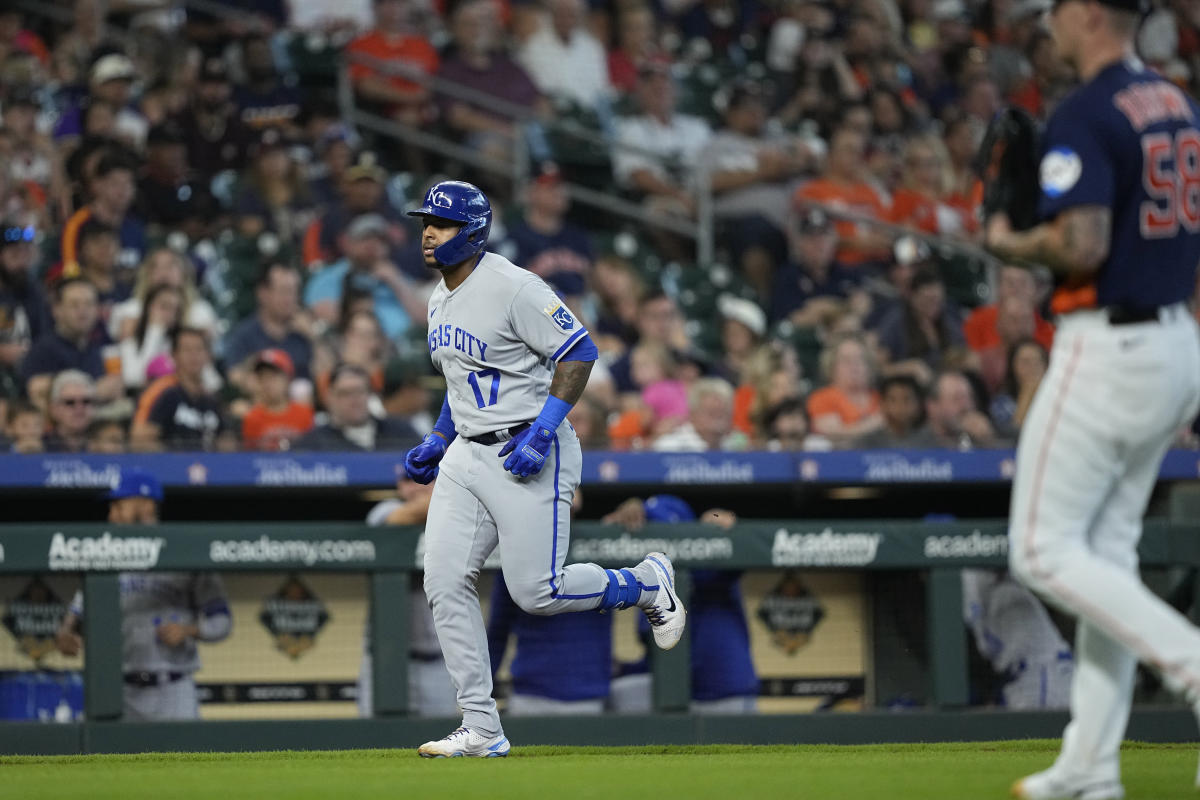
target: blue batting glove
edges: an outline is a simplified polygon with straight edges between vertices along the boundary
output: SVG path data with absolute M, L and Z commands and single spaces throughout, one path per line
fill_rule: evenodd
M 522 478 L 537 474 L 542 468 L 554 440 L 554 433 L 547 427 L 536 424 L 507 442 L 498 454 L 498 458 L 508 455 L 502 467 L 517 477 Z
M 439 472 L 438 464 L 444 455 L 447 447 L 447 441 L 441 436 L 430 432 L 421 443 L 407 452 L 404 461 L 405 470 L 413 481 L 426 486 L 435 479 Z

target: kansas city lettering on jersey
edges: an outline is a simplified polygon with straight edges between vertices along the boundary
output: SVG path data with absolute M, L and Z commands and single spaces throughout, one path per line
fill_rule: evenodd
M 1135 130 L 1140 131 L 1158 122 L 1170 120 L 1195 121 L 1192 108 L 1183 92 L 1175 85 L 1163 82 L 1133 84 L 1117 93 L 1113 99 L 1114 104 L 1128 119 Z
M 428 335 L 429 350 L 431 354 L 439 348 L 451 347 L 472 357 L 477 357 L 481 361 L 486 361 L 487 343 L 465 330 L 449 323 L 445 323 L 432 329 Z

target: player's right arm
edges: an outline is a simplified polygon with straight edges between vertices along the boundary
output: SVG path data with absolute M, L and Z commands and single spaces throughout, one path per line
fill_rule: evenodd
M 1086 205 L 1066 209 L 1052 220 L 1025 231 L 1013 231 L 1005 214 L 996 214 L 988 221 L 986 240 L 992 252 L 1004 259 L 1028 261 L 1043 264 L 1056 273 L 1079 276 L 1095 273 L 1108 257 L 1110 244 L 1112 215 L 1108 208 L 1094 205 Z

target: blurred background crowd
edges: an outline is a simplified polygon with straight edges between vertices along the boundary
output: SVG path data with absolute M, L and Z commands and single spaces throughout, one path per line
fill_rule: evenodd
M 368 450 L 406 447 L 428 429 L 442 391 L 425 351 L 424 304 L 438 277 L 421 263 L 417 228 L 404 214 L 438 176 L 469 180 L 487 190 L 497 215 L 488 247 L 545 278 L 587 325 L 603 354 L 571 418 L 587 447 L 670 451 L 895 447 L 982 448 L 1012 445 L 1047 362 L 1054 333 L 1049 275 L 989 261 L 977 248 L 979 187 L 971 164 L 987 121 L 1006 102 L 1043 118 L 1073 85 L 1042 25 L 1043 0 L 306 0 L 14 0 L 0 15 L 0 446 L 21 453 L 179 449 Z M 1142 59 L 1192 91 L 1200 74 L 1200 1 L 1157 2 L 1138 36 Z

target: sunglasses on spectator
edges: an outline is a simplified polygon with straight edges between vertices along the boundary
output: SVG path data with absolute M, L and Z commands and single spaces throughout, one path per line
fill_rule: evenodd
M 61 404 L 71 408 L 78 406 L 88 407 L 94 404 L 94 398 L 90 397 L 62 397 L 57 401 Z

